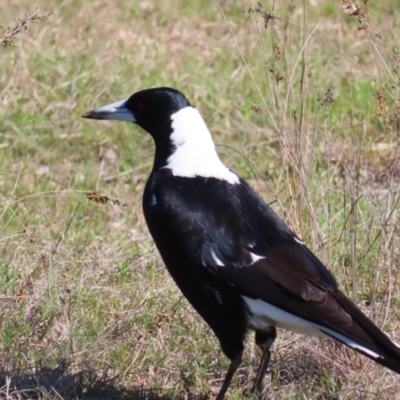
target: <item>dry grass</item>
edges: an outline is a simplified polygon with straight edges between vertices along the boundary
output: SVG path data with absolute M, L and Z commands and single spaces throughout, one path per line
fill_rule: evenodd
M 394 32 L 399 29 L 400 8 L 388 1 L 358 5 L 348 2 L 308 4 L 283 3 L 273 8 L 244 1 L 221 1 L 220 9 L 204 0 L 188 5 L 183 1 L 120 3 L 98 0 L 79 3 L 69 0 L 51 6 L 43 0 L 37 6 L 54 14 L 26 30 L 9 28 L 19 34 L 12 47 L 3 47 L 0 77 L 0 156 L 2 160 L 0 202 L 0 398 L 11 399 L 138 399 L 205 398 L 217 394 L 227 363 L 217 342 L 177 290 L 162 265 L 144 224 L 140 199 L 152 161 L 152 140 L 127 124 L 90 124 L 79 116 L 96 106 L 120 99 L 143 87 L 167 85 L 181 89 L 202 111 L 217 140 L 245 153 L 250 161 L 226 147 L 218 147 L 225 162 L 248 179 L 330 267 L 343 289 L 391 336 L 400 340 L 399 205 L 398 127 L 399 123 L 398 46 Z M 266 399 L 400 399 L 399 377 L 332 341 L 313 339 L 281 332 L 266 385 Z M 247 396 L 259 355 L 250 339 L 245 360 L 230 392 L 230 399 Z M 1 0 L 1 25 L 13 27 L 18 18 L 29 21 L 30 2 L 22 0 L 17 5 Z
M 6 28 L 0 26 L 2 33 L 0 40 L 0 46 L 9 47 L 13 45 L 16 38 L 22 31 L 27 30 L 29 26 L 33 23 L 35 23 L 46 20 L 51 14 L 50 12 L 43 12 L 37 9 L 31 13 L 27 13 L 22 19 L 18 19 L 13 25 Z

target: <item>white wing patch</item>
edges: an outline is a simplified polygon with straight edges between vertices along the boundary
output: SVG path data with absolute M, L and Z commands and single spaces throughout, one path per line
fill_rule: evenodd
M 310 336 L 318 336 L 322 337 L 326 336 L 325 334 L 315 327 L 312 323 L 278 308 L 260 299 L 252 299 L 246 296 L 242 296 L 252 314 L 251 320 L 250 322 L 253 328 L 260 330 L 264 330 L 266 326 L 273 326 L 285 329 L 293 332 L 300 333 Z
M 254 329 L 263 330 L 267 326 L 273 326 L 309 336 L 314 336 L 325 337 L 329 336 L 335 338 L 345 344 L 374 358 L 382 358 L 382 356 L 366 347 L 343 335 L 330 329 L 309 321 L 280 309 L 260 299 L 252 299 L 245 296 L 242 296 L 248 307 L 252 315 L 250 318 L 250 324 Z
M 172 115 L 172 129 L 171 140 L 176 149 L 172 155 L 168 158 L 166 168 L 171 169 L 173 176 L 189 177 L 193 177 L 197 176 L 207 178 L 214 178 L 226 181 L 231 184 L 239 184 L 239 179 L 237 175 L 231 171 L 221 162 L 216 151 L 215 146 L 210 133 L 203 119 L 198 111 L 194 108 L 190 106 L 182 109 Z
M 346 344 L 350 347 L 356 350 L 358 350 L 367 354 L 372 357 L 377 358 L 382 358 L 380 355 L 369 349 L 346 337 L 345 336 L 330 329 L 329 328 L 321 327 L 320 329 L 324 331 L 330 335 L 331 336 L 341 341 Z
M 252 253 L 250 253 L 252 261 L 249 265 L 253 265 L 254 264 L 258 261 L 265 258 L 266 257 L 262 256 Z
M 294 235 L 294 239 L 298 244 L 303 245 L 304 245 L 304 242 L 299 239 L 295 236 Z
M 224 265 L 222 261 L 218 258 L 213 250 L 211 250 L 211 255 L 214 261 L 216 262 L 217 266 L 225 267 L 224 266 Z

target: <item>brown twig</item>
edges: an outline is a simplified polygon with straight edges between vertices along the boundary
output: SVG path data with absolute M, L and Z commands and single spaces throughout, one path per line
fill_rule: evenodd
M 27 30 L 30 24 L 39 22 L 47 19 L 53 12 L 44 12 L 38 9 L 34 9 L 36 10 L 30 13 L 26 13 L 25 17 L 16 21 L 15 25 L 7 28 L 0 27 L 2 31 L 0 39 L 0 46 L 8 47 L 12 46 L 17 35 L 24 30 Z

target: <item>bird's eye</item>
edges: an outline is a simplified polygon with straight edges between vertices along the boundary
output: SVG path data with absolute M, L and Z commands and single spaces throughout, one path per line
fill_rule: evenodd
M 142 111 L 141 112 L 146 110 L 147 108 L 147 104 L 143 102 L 137 102 L 135 105 L 138 111 Z

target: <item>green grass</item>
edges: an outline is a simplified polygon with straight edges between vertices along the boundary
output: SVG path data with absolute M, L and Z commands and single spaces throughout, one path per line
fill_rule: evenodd
M 400 340 L 399 207 L 399 163 L 397 155 L 400 113 L 398 76 L 400 65 L 395 34 L 399 29 L 400 7 L 387 0 L 369 5 L 369 30 L 360 32 L 357 20 L 342 11 L 338 2 L 310 3 L 304 20 L 304 1 L 293 9 L 287 1 L 278 4 L 266 30 L 261 15 L 241 12 L 255 5 L 251 1 L 221 2 L 221 10 L 213 2 L 173 0 L 118 3 L 101 0 L 82 2 L 68 0 L 56 5 L 40 0 L 37 7 L 54 14 L 18 34 L 12 47 L 0 48 L 0 306 L 0 398 L 87 399 L 137 399 L 208 398 L 218 393 L 228 362 L 210 331 L 182 297 L 163 266 L 145 226 L 140 199 L 152 164 L 153 144 L 149 136 L 130 124 L 92 123 L 79 117 L 93 108 L 123 99 L 139 89 L 164 85 L 178 88 L 199 108 L 212 131 L 223 162 L 246 178 L 327 264 L 346 293 L 394 339 Z M 280 332 L 266 384 L 266 399 L 399 399 L 400 381 L 393 374 L 334 342 Z M 243 364 L 229 391 L 229 399 L 252 398 L 249 392 L 260 355 L 250 339 Z M 31 8 L 29 1 L 21 0 L 17 6 L 2 0 L 1 26 L 11 26 Z M 104 205 L 87 199 L 87 191 L 99 191 L 110 200 Z M 308 40 L 305 53 L 301 50 L 307 37 L 302 27 L 316 35 Z M 329 101 L 328 89 L 333 88 L 333 102 Z M 382 39 L 373 36 L 379 30 Z

